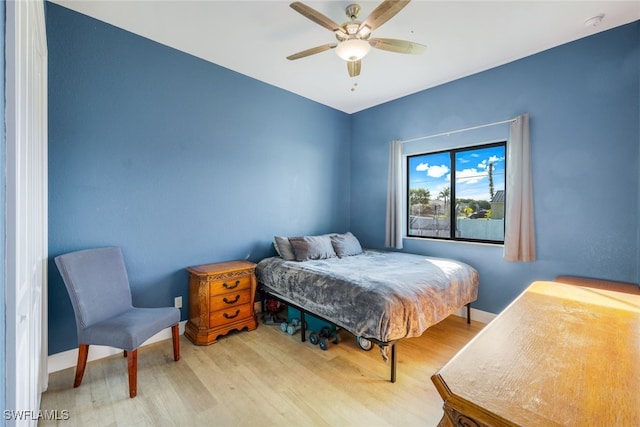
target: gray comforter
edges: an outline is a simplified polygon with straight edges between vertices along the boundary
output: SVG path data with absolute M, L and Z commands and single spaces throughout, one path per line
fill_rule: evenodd
M 403 338 L 420 336 L 428 327 L 442 320 L 456 310 L 477 299 L 479 276 L 475 269 L 464 263 L 449 259 L 436 258 L 404 253 L 365 250 L 362 254 L 343 258 L 334 258 L 301 262 L 287 261 L 279 257 L 266 258 L 259 262 L 256 271 L 258 281 L 276 295 L 310 312 L 325 318 L 355 335 L 387 343 Z

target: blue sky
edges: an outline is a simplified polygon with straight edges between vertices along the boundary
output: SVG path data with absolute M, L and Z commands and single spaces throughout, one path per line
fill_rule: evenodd
M 457 182 L 456 197 L 490 201 L 489 188 L 488 167 L 489 163 L 493 163 L 493 171 L 494 191 L 504 190 L 505 174 L 505 167 L 504 146 L 496 147 L 482 148 L 465 151 L 459 151 L 456 155 L 456 176 Z M 449 152 L 431 154 L 409 157 L 409 178 L 410 188 L 425 188 L 429 190 L 433 201 L 438 195 L 444 188 L 450 187 L 451 173 L 451 165 Z

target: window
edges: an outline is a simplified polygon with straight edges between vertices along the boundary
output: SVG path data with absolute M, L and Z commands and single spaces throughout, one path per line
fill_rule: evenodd
M 408 236 L 497 243 L 504 243 L 504 217 L 506 196 L 505 191 L 506 169 L 505 165 L 506 142 L 407 156 L 407 224 Z

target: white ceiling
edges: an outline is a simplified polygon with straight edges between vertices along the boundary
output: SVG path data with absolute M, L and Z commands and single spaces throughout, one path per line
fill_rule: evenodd
M 640 0 L 630 1 L 454 1 L 414 0 L 389 21 L 374 31 L 373 36 L 408 40 L 427 45 L 427 51 L 419 56 L 394 53 L 373 49 L 362 61 L 362 73 L 354 79 L 348 76 L 346 65 L 332 50 L 294 61 L 287 60 L 286 56 L 309 48 L 337 41 L 332 33 L 291 9 L 288 1 L 262 0 L 255 1 L 111 0 L 51 0 L 56 3 L 105 22 L 342 111 L 351 113 L 466 76 L 602 31 L 640 19 Z M 303 1 L 308 5 L 340 24 L 346 21 L 345 6 L 356 1 Z M 381 1 L 358 1 L 362 7 L 361 22 Z M 598 14 L 605 14 L 603 21 L 597 27 L 585 26 L 584 21 Z

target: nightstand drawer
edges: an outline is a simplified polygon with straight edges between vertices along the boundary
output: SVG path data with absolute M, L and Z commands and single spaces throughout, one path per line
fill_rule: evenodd
M 218 326 L 244 319 L 252 316 L 252 304 L 243 304 L 245 305 L 240 305 L 230 308 L 222 310 L 215 311 L 210 313 L 209 319 L 210 327 Z
M 254 273 L 256 264 L 246 260 L 235 260 L 194 266 L 186 268 L 189 274 L 189 318 L 185 327 L 185 336 L 197 345 L 208 345 L 216 342 L 220 336 L 225 335 L 234 330 L 254 330 L 258 325 L 254 307 L 254 301 L 256 293 L 257 281 Z
M 230 278 L 223 280 L 219 280 L 211 282 L 209 286 L 210 296 L 213 296 L 230 292 L 237 292 L 243 290 L 247 290 L 251 288 L 251 273 L 243 276 Z
M 210 298 L 210 311 L 215 311 L 228 309 L 235 306 L 240 305 L 247 304 L 251 302 L 251 294 L 249 289 L 236 292 L 231 292 L 226 294 L 216 295 L 212 295 Z

